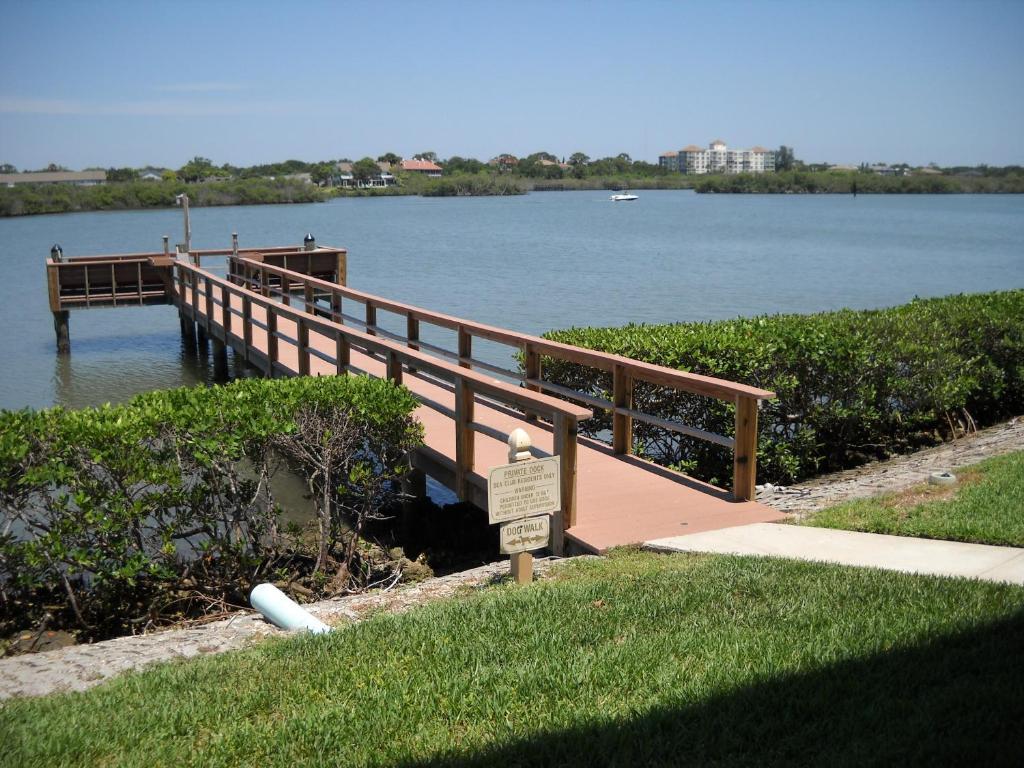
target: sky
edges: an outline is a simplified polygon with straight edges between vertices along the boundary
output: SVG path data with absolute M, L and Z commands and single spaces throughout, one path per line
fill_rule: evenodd
M 289 159 L 318 160 L 434 151 L 442 158 L 457 155 L 487 159 L 503 152 L 629 156 L 654 162 L 660 153 L 721 138 L 734 147 L 789 145 L 806 162 L 1024 165 L 1024 1 L 815 0 L 811 2 L 546 2 L 426 1 L 324 2 L 280 1 L 64 2 L 0 0 L 0 162 L 35 170 L 52 162 L 72 168 L 156 165 L 177 168 L 198 154 L 221 164 L 248 165 Z

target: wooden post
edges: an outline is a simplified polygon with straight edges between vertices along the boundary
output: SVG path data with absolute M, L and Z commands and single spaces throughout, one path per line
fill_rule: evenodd
M 401 479 L 402 503 L 402 508 L 400 526 L 400 534 L 403 546 L 407 546 L 416 533 L 416 514 L 420 503 L 426 496 L 426 474 L 408 465 Z
M 61 355 L 70 354 L 69 318 L 69 310 L 61 310 L 53 312 L 54 325 L 56 336 L 57 353 Z
M 531 343 L 526 343 L 523 348 L 524 358 L 524 366 L 525 378 L 539 380 L 541 377 L 541 357 Z M 540 392 L 541 390 L 540 386 L 536 384 L 532 384 L 527 381 L 524 385 L 529 391 Z M 536 413 L 526 411 L 525 416 L 528 421 L 537 421 L 538 417 Z
M 386 377 L 398 385 L 402 385 L 403 373 L 402 363 L 397 353 L 393 351 L 387 352 Z
M 458 330 L 458 349 L 459 363 L 460 367 L 471 368 L 473 364 L 469 361 L 472 356 L 472 336 L 464 327 L 460 326 Z
M 563 413 L 557 413 L 554 418 L 554 453 L 561 457 L 560 466 L 560 487 L 562 507 L 552 526 L 552 551 L 557 555 L 564 554 L 564 532 L 576 524 L 576 475 L 577 453 L 577 425 L 575 419 L 571 419 Z
M 510 464 L 533 459 L 530 449 L 531 442 L 528 433 L 521 429 L 516 429 L 508 436 L 508 460 Z M 533 559 L 532 552 L 520 552 L 510 555 L 510 569 L 513 580 L 518 584 L 527 584 L 532 582 L 533 576 Z
M 455 473 L 455 490 L 460 501 L 469 501 L 470 497 L 469 475 L 474 468 L 475 436 L 472 426 L 474 418 L 474 399 L 472 390 L 463 378 L 460 376 L 455 379 L 455 428 L 456 450 Z
M 209 333 L 213 317 L 213 303 L 212 284 L 209 280 L 205 280 L 205 309 L 204 322 L 207 332 Z
M 291 284 L 289 279 L 285 275 L 281 275 L 280 279 L 281 283 L 281 292 L 282 302 L 287 306 L 291 306 Z
M 186 351 L 189 356 L 194 356 L 196 353 L 196 344 L 197 346 L 196 331 L 194 321 L 190 318 L 182 311 L 179 314 L 183 344 Z
M 252 317 L 252 308 L 251 299 L 248 294 L 243 294 L 242 301 L 242 311 L 244 358 L 248 363 L 250 356 L 250 349 L 252 346 L 252 336 L 253 332 Z
M 278 359 L 277 315 L 272 305 L 268 305 L 266 317 L 267 333 L 268 377 L 273 378 L 275 374 L 275 365 Z
M 369 335 L 377 335 L 375 328 L 377 321 L 376 307 L 371 303 L 368 300 L 365 305 L 365 319 L 366 323 L 365 332 Z
M 57 312 L 61 311 L 60 296 L 60 283 L 59 268 L 56 263 L 51 262 L 47 264 L 47 271 L 48 293 L 49 305 L 52 312 Z
M 340 250 L 337 254 L 336 259 L 335 282 L 343 286 L 347 285 L 347 250 Z
M 419 319 L 408 313 L 407 318 L 407 344 L 409 348 L 417 351 L 421 348 L 418 343 L 419 339 L 419 332 L 420 328 Z M 417 369 L 410 365 L 409 368 L 409 373 L 415 373 Z
M 348 366 L 350 362 L 350 346 L 347 338 L 342 332 L 338 332 L 335 339 L 336 345 L 336 350 L 335 354 L 336 362 L 336 374 L 341 375 L 346 374 Z
M 314 292 L 312 284 L 308 283 L 304 283 L 303 293 L 304 293 L 305 312 L 316 315 L 320 314 L 316 308 Z
M 735 421 L 734 470 L 733 496 L 735 501 L 746 501 L 755 499 L 757 432 L 758 399 L 749 397 L 739 396 L 737 402 Z
M 225 342 L 227 342 L 232 328 L 231 294 L 226 286 L 221 286 L 221 322 L 223 329 Z
M 212 337 L 212 348 L 214 368 L 214 377 L 216 381 L 226 381 L 228 377 L 227 346 L 222 340 Z
M 296 320 L 297 330 L 296 338 L 297 340 L 298 364 L 298 372 L 300 376 L 308 376 L 310 372 L 309 333 L 308 327 L 304 319 L 300 318 Z
M 613 402 L 616 409 L 623 408 L 633 410 L 633 378 L 624 366 L 616 364 L 613 370 Z M 632 453 L 633 418 L 621 413 L 613 412 L 613 453 L 628 455 Z
M 335 323 L 344 324 L 344 319 L 342 316 L 343 308 L 341 292 L 332 291 L 331 296 L 331 307 L 332 313 L 331 318 Z

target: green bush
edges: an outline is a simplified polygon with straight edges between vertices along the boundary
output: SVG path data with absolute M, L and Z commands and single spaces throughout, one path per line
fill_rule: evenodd
M 965 429 L 989 424 L 1024 411 L 1024 290 L 920 300 L 885 310 L 831 312 L 811 315 L 775 315 L 716 322 L 610 328 L 576 328 L 548 333 L 546 338 L 773 390 L 779 397 L 762 405 L 759 419 L 758 482 L 788 483 L 935 443 Z M 637 450 L 657 460 L 676 465 L 704 479 L 725 485 L 731 477 L 731 452 L 713 445 L 636 423 Z M 650 386 L 636 386 L 636 409 L 720 434 L 732 434 L 734 409 L 723 402 Z M 544 358 L 545 379 L 608 399 L 611 388 L 610 376 L 590 368 Z M 608 416 L 599 412 L 580 428 L 595 436 L 610 427 Z
M 199 611 L 205 606 L 243 603 L 253 583 L 281 578 L 304 583 L 312 592 L 358 586 L 360 574 L 355 543 L 364 523 L 394 503 L 405 455 L 419 444 L 422 429 L 411 415 L 417 403 L 407 390 L 369 377 L 324 377 L 274 380 L 248 379 L 222 387 L 181 389 L 144 394 L 122 406 L 89 409 L 0 412 L 0 631 L 45 623 L 50 628 L 73 627 L 89 638 L 106 637 Z M 312 533 L 284 530 L 268 479 L 285 460 L 307 480 L 320 523 Z

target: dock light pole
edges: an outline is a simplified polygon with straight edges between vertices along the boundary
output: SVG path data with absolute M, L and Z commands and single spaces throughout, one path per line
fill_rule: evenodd
M 184 227 L 185 249 L 186 253 L 190 253 L 191 249 L 191 233 L 189 209 L 189 196 L 183 193 L 176 195 L 176 204 L 183 208 L 184 222 Z

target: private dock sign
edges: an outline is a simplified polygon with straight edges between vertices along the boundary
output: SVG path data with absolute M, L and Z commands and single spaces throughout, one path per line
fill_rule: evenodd
M 488 505 L 489 523 L 495 524 L 537 515 L 551 514 L 561 508 L 560 487 L 560 456 L 517 462 L 492 468 L 488 476 Z

